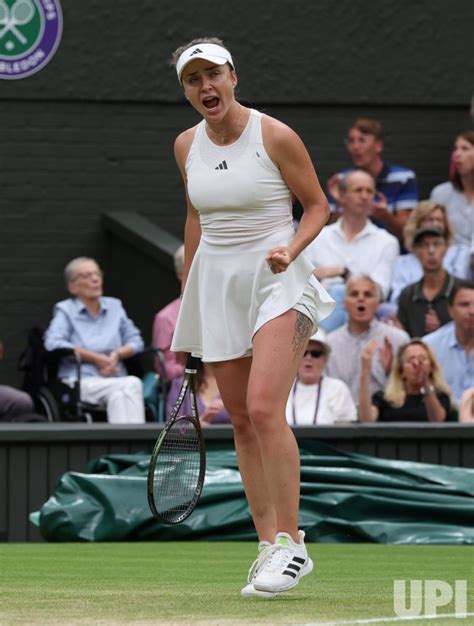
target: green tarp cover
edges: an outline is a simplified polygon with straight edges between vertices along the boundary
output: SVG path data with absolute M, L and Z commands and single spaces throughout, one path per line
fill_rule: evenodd
M 315 542 L 358 542 L 436 544 L 474 544 L 474 470 L 410 462 L 386 460 L 358 454 L 341 453 L 323 444 L 306 442 L 301 451 L 301 496 L 300 527 L 304 529 L 308 540 Z M 205 486 L 198 507 L 185 522 L 174 526 L 162 525 L 153 518 L 147 505 L 146 482 L 149 455 L 143 454 L 106 456 L 89 462 L 85 473 L 67 472 L 59 479 L 53 495 L 31 519 L 38 525 L 44 537 L 50 541 L 122 541 L 145 540 L 248 540 L 256 538 L 243 490 L 234 449 L 208 450 Z

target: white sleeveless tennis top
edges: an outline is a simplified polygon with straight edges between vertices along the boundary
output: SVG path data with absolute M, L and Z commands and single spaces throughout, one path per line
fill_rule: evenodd
M 200 214 L 201 240 L 190 269 L 171 348 L 175 351 L 190 352 L 208 362 L 229 360 L 251 354 L 252 337 L 263 324 L 297 305 L 304 293 L 314 298 L 314 324 L 328 315 L 334 307 L 333 300 L 312 275 L 313 267 L 301 253 L 284 273 L 272 274 L 264 257 L 270 248 L 288 244 L 294 234 L 293 230 L 290 192 L 279 171 L 268 155 L 263 144 L 260 112 L 251 109 L 248 123 L 237 141 L 227 146 L 216 146 L 207 135 L 204 119 L 197 127 L 186 163 L 189 198 Z

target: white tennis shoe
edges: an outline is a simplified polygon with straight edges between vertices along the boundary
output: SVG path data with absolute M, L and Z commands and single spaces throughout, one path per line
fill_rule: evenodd
M 288 590 L 296 586 L 301 578 L 311 573 L 313 569 L 313 562 L 309 557 L 304 542 L 304 531 L 299 531 L 300 544 L 295 543 L 289 534 L 283 532 L 277 533 L 275 544 L 267 548 L 263 561 L 252 580 L 253 585 L 256 591 L 275 593 Z
M 257 558 L 249 569 L 248 578 L 247 577 L 248 583 L 241 591 L 241 596 L 245 598 L 260 598 L 269 599 L 273 598 L 277 595 L 275 592 L 263 591 L 254 588 L 253 581 L 263 564 L 268 554 L 269 549 L 273 546 L 269 542 L 261 541 L 258 546 L 258 554 Z

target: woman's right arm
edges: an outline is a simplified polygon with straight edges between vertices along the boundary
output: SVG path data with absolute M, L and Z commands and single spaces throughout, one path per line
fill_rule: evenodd
M 359 422 L 375 422 L 378 418 L 379 412 L 377 407 L 372 404 L 370 390 L 370 384 L 372 361 L 374 353 L 377 348 L 377 344 L 374 338 L 364 347 L 361 356 L 361 372 L 359 398 Z
M 185 165 L 194 136 L 195 132 L 195 127 L 180 134 L 175 141 L 174 152 L 176 161 L 182 176 L 185 189 L 187 212 L 184 233 L 184 239 L 185 255 L 181 291 L 182 293 L 185 287 L 190 267 L 201 238 L 201 230 L 199 217 L 199 213 L 192 204 L 189 198 L 187 187 L 187 178 L 185 169 Z

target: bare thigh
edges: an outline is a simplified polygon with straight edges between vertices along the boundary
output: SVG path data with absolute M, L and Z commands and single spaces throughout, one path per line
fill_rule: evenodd
M 231 416 L 234 427 L 239 425 L 243 420 L 248 422 L 247 399 L 247 391 L 252 359 L 251 357 L 247 357 L 228 361 L 213 363 L 213 369 L 217 383 L 224 405 Z
M 275 419 L 284 419 L 286 402 L 313 327 L 312 322 L 302 313 L 292 309 L 280 316 L 268 322 L 256 333 L 253 343 L 253 356 L 247 394 L 247 406 L 252 421 L 272 415 Z

